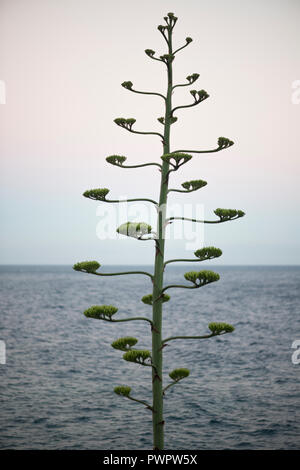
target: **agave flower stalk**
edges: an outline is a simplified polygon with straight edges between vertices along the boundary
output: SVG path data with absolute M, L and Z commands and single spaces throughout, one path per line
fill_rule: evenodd
M 115 386 L 114 393 L 143 405 L 152 412 L 153 434 L 153 449 L 160 450 L 164 448 L 164 425 L 163 402 L 169 389 L 189 376 L 190 370 L 177 366 L 169 375 L 171 382 L 164 386 L 163 371 L 163 354 L 165 345 L 173 340 L 206 339 L 234 332 L 233 326 L 223 322 L 212 322 L 208 324 L 209 333 L 196 334 L 192 336 L 176 335 L 162 338 L 162 305 L 170 300 L 170 296 L 165 292 L 173 288 L 188 289 L 197 289 L 220 279 L 219 274 L 208 270 L 190 271 L 183 275 L 188 284 L 164 285 L 164 271 L 168 264 L 178 262 L 199 262 L 211 260 L 222 255 L 222 251 L 218 248 L 209 246 L 200 248 L 194 252 L 195 258 L 182 258 L 165 260 L 165 233 L 167 225 L 179 220 L 197 223 L 214 224 L 235 220 L 245 216 L 242 210 L 217 208 L 214 212 L 217 218 L 212 220 L 202 220 L 179 217 L 166 217 L 168 196 L 171 192 L 188 193 L 204 188 L 208 183 L 200 179 L 187 181 L 180 186 L 184 189 L 169 188 L 169 180 L 172 173 L 178 170 L 192 159 L 192 154 L 213 153 L 229 148 L 233 145 L 233 141 L 224 137 L 219 137 L 215 148 L 208 150 L 171 150 L 170 133 L 171 127 L 179 119 L 173 114 L 181 109 L 196 106 L 210 97 L 204 89 L 190 91 L 194 102 L 172 108 L 172 94 L 177 87 L 185 87 L 193 84 L 199 79 L 199 73 L 194 73 L 186 77 L 187 83 L 173 85 L 173 63 L 178 53 L 192 42 L 192 38 L 187 37 L 185 45 L 173 50 L 173 32 L 177 19 L 173 13 L 169 13 L 163 18 L 166 24 L 157 26 L 167 45 L 167 53 L 157 57 L 152 49 L 144 50 L 148 57 L 163 64 L 166 68 L 167 76 L 167 86 L 166 95 L 156 92 L 135 90 L 131 81 L 123 81 L 122 87 L 134 93 L 157 96 L 163 100 L 164 116 L 157 118 L 163 129 L 163 133 L 148 131 L 136 131 L 134 127 L 136 120 L 132 118 L 116 118 L 114 121 L 116 125 L 132 133 L 157 136 L 162 140 L 162 154 L 159 162 L 143 162 L 137 165 L 127 165 L 125 155 L 111 155 L 105 158 L 109 164 L 126 169 L 153 166 L 159 167 L 161 177 L 158 202 L 145 197 L 128 199 L 127 202 L 140 201 L 154 204 L 157 209 L 157 224 L 155 232 L 147 222 L 127 222 L 116 229 L 120 235 L 132 237 L 138 241 L 152 240 L 154 244 L 154 274 L 144 271 L 129 271 L 109 273 L 99 273 L 100 264 L 96 261 L 85 261 L 74 264 L 74 270 L 101 276 L 114 276 L 136 274 L 147 276 L 151 281 L 152 293 L 143 295 L 141 301 L 152 308 L 152 319 L 141 316 L 136 316 L 119 319 L 115 318 L 118 308 L 111 305 L 92 306 L 83 312 L 86 317 L 109 322 L 143 321 L 150 326 L 152 341 L 151 351 L 137 348 L 138 339 L 130 336 L 119 338 L 112 342 L 112 347 L 123 352 L 123 360 L 151 368 L 152 380 L 152 404 L 131 395 L 131 387 L 125 385 Z M 83 195 L 87 198 L 108 203 L 121 203 L 125 200 L 107 199 L 109 190 L 104 187 L 85 191 Z

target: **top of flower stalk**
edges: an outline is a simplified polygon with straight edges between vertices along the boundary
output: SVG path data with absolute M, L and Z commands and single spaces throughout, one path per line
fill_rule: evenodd
M 175 369 L 169 373 L 170 378 L 175 381 L 178 381 L 189 376 L 190 372 L 189 369 L 185 368 L 179 368 Z
M 152 228 L 149 224 L 142 222 L 135 223 L 133 222 L 127 222 L 118 227 L 116 231 L 121 234 L 135 238 L 141 238 L 143 235 L 152 233 L 151 232 Z
M 117 166 L 122 166 L 125 161 L 126 161 L 126 157 L 124 156 L 116 155 L 112 155 L 107 157 L 106 156 L 106 161 L 111 164 Z
M 175 24 L 178 19 L 174 14 L 174 13 L 171 12 L 167 14 L 168 15 L 164 17 L 164 19 L 168 25 L 169 26 L 172 28 L 173 28 Z
M 199 287 L 205 285 L 209 283 L 214 282 L 220 279 L 220 275 L 219 274 L 212 271 L 204 270 L 202 271 L 197 272 L 195 271 L 191 271 L 184 274 L 185 279 L 195 284 L 195 286 Z
M 214 212 L 222 221 L 225 220 L 229 220 L 233 218 L 239 218 L 244 216 L 246 214 L 243 211 L 234 209 L 225 209 L 217 208 Z
M 193 41 L 194 40 L 190 37 L 186 37 L 186 42 L 189 43 Z
M 86 261 L 82 262 L 79 262 L 75 264 L 74 263 L 73 269 L 77 271 L 80 271 L 90 273 L 95 273 L 97 270 L 101 265 L 96 261 Z
M 131 387 L 127 386 L 117 386 L 114 388 L 114 392 L 119 395 L 121 395 L 127 397 L 129 396 L 131 391 Z
M 201 249 L 199 249 L 194 252 L 194 255 L 201 260 L 205 260 L 218 257 L 222 255 L 222 250 L 218 248 L 212 247 L 204 247 Z
M 86 317 L 95 319 L 104 320 L 108 319 L 111 320 L 111 318 L 118 310 L 118 308 L 110 305 L 104 305 L 98 306 L 100 305 L 94 305 L 96 306 L 92 306 L 83 312 Z
M 136 338 L 132 337 L 123 337 L 114 341 L 111 345 L 114 349 L 117 349 L 122 351 L 126 351 L 130 350 L 131 347 L 135 345 L 138 341 Z
M 235 329 L 232 325 L 222 322 L 213 322 L 208 325 L 208 326 L 212 333 L 216 334 L 226 333 L 230 333 L 234 331 Z
M 105 188 L 96 188 L 98 189 L 93 189 L 85 191 L 83 194 L 83 196 L 94 200 L 104 201 L 106 200 L 106 196 L 109 192 L 109 189 Z
M 189 189 L 195 190 L 199 189 L 207 185 L 207 182 L 203 180 L 190 180 L 192 181 L 188 181 L 181 184 L 182 187 L 187 190 L 191 190 Z

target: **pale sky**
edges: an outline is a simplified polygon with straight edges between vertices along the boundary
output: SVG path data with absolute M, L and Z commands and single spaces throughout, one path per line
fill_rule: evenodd
M 1 200 L 0 264 L 72 264 L 77 261 L 94 259 L 103 264 L 149 264 L 153 262 L 153 244 L 117 237 L 112 240 L 102 239 L 107 229 L 101 219 L 102 206 L 81 196 L 86 189 L 108 187 L 114 200 L 120 196 L 158 198 L 159 174 L 155 167 L 131 170 L 119 169 L 106 163 L 105 157 L 114 154 L 125 155 L 132 164 L 161 160 L 162 148 L 159 137 L 130 134 L 113 123 L 115 117 L 135 117 L 137 130 L 163 132 L 156 118 L 163 115 L 163 102 L 159 97 L 134 94 L 119 85 L 124 81 L 132 81 L 136 90 L 166 92 L 166 66 L 146 57 L 145 48 L 154 49 L 160 55 L 167 52 L 165 43 L 157 28 L 167 13 L 172 11 L 178 17 L 173 40 L 176 48 L 184 44 L 187 36 L 193 37 L 193 42 L 176 56 L 174 63 L 174 83 L 184 83 L 187 75 L 198 72 L 201 76 L 193 86 L 174 90 L 173 106 L 192 103 L 189 89 L 205 89 L 211 97 L 194 108 L 177 110 L 178 121 L 171 130 L 171 149 L 213 149 L 220 135 L 234 140 L 235 146 L 215 154 L 197 155 L 172 177 L 170 187 L 179 188 L 181 183 L 190 179 L 205 179 L 207 186 L 192 194 L 171 193 L 170 203 L 202 206 L 206 220 L 215 218 L 213 211 L 218 207 L 243 209 L 247 216 L 235 222 L 201 227 L 195 243 L 201 246 L 218 246 L 225 253 L 215 264 L 300 264 L 299 213 L 300 29 L 300 0 L 221 0 L 159 1 L 41 0 L 0 0 L 0 80 L 6 92 L 5 101 L 0 107 Z M 183 240 L 169 240 L 166 257 L 190 257 L 194 249 Z M 111 212 L 109 223 L 114 234 L 116 218 Z M 128 221 L 123 209 L 118 216 L 122 223 Z M 190 225 L 185 235 L 190 236 L 195 227 Z M 130 212 L 134 220 L 135 207 Z

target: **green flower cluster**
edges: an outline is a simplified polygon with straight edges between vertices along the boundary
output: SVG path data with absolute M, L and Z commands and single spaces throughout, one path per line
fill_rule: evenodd
M 181 185 L 184 189 L 189 190 L 197 190 L 207 185 L 207 182 L 203 180 L 192 180 L 190 181 L 185 182 Z
M 209 97 L 208 93 L 204 90 L 203 89 L 198 91 L 194 90 L 191 90 L 190 92 L 194 98 L 196 103 L 200 103 L 201 102 Z
M 124 156 L 115 155 L 111 155 L 111 156 L 106 157 L 106 161 L 111 164 L 117 166 L 122 166 L 125 161 L 126 161 L 126 157 Z
M 240 210 L 230 209 L 225 209 L 217 208 L 214 212 L 222 221 L 225 220 L 230 220 L 230 219 L 243 217 L 245 214 L 244 212 Z
M 95 273 L 97 269 L 101 266 L 97 261 L 86 261 L 82 262 L 79 262 L 75 264 L 74 264 L 73 268 L 74 270 L 79 271 L 90 273 Z
M 96 319 L 103 320 L 107 320 L 107 319 L 111 320 L 111 318 L 118 310 L 119 309 L 115 307 L 110 305 L 100 305 L 102 306 L 95 305 L 97 306 L 92 306 L 83 312 L 86 317 Z
M 167 26 L 162 25 L 158 25 L 157 29 L 163 34 L 166 29 L 167 29 Z
M 190 373 L 189 369 L 185 368 L 178 368 L 169 373 L 170 378 L 175 381 L 178 381 L 183 379 L 184 378 L 188 377 Z
M 119 395 L 126 396 L 124 397 L 129 397 L 131 391 L 131 387 L 127 386 L 117 386 L 114 388 L 114 392 Z
M 164 161 L 168 162 L 173 168 L 177 170 L 177 169 L 188 161 L 191 160 L 192 156 L 190 154 L 182 153 L 172 153 L 168 154 L 165 154 L 161 156 L 161 159 Z
M 218 147 L 222 149 L 225 148 L 232 146 L 234 143 L 234 142 L 227 138 L 223 137 L 219 137 L 218 140 Z
M 134 84 L 130 81 L 125 81 L 120 85 L 123 87 L 129 90 L 131 90 L 133 85 Z
M 126 351 L 130 350 L 131 347 L 135 345 L 138 341 L 136 338 L 132 337 L 123 337 L 114 341 L 111 345 L 114 349 L 117 349 L 122 351 Z
M 154 56 L 155 52 L 154 50 L 150 49 L 146 49 L 145 52 L 148 56 L 152 58 Z
M 148 294 L 148 295 L 143 296 L 141 300 L 142 300 L 142 302 L 149 305 L 153 305 L 153 298 L 152 294 Z M 163 294 L 162 297 L 162 302 L 168 302 L 170 300 L 170 296 L 167 294 Z
M 194 252 L 194 255 L 202 261 L 203 260 L 211 259 L 213 258 L 220 257 L 222 254 L 222 250 L 218 248 L 212 247 L 204 247 L 201 249 L 199 249 Z
M 232 325 L 222 322 L 213 322 L 208 325 L 208 327 L 212 333 L 218 335 L 222 333 L 230 333 L 234 331 L 235 329 Z
M 136 119 L 132 118 L 124 119 L 126 118 L 117 118 L 113 121 L 119 126 L 125 128 L 129 130 L 131 130 L 132 126 L 136 121 Z
M 184 274 L 185 279 L 195 284 L 195 286 L 200 287 L 209 283 L 214 282 L 219 280 L 220 278 L 219 274 L 212 271 L 204 270 L 199 272 L 193 271 L 188 272 Z
M 136 363 L 141 364 L 145 364 L 145 361 L 151 357 L 150 351 L 148 350 L 130 350 L 126 352 L 125 352 L 123 356 L 123 359 L 127 361 Z
M 136 223 L 131 222 L 127 222 L 118 227 L 116 231 L 120 234 L 135 238 L 140 239 L 143 235 L 151 233 L 152 227 L 146 223 L 142 222 Z
M 199 77 L 200 75 L 198 73 L 194 73 L 186 77 L 186 78 L 189 82 L 191 84 L 195 82 Z
M 85 191 L 83 194 L 83 196 L 94 200 L 104 201 L 106 200 L 106 196 L 109 192 L 109 189 L 105 188 L 96 188 L 98 189 L 93 189 Z

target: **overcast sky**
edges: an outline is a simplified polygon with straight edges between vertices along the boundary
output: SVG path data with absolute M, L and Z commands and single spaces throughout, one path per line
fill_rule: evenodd
M 233 148 L 215 154 L 197 155 L 172 177 L 170 186 L 175 188 L 188 179 L 203 179 L 208 182 L 206 187 L 193 194 L 170 193 L 170 205 L 176 210 L 203 212 L 206 219 L 214 219 L 213 210 L 218 207 L 243 209 L 246 213 L 246 218 L 225 224 L 197 227 L 191 224 L 181 233 L 189 239 L 188 244 L 179 233 L 168 241 L 167 256 L 188 257 L 197 247 L 214 245 L 222 249 L 224 254 L 218 264 L 300 264 L 299 217 L 300 27 L 300 0 L 195 0 L 183 1 L 139 0 L 123 1 L 77 0 L 0 0 L 0 78 L 6 89 L 6 104 L 0 104 L 1 201 L 0 264 L 72 264 L 77 261 L 96 258 L 101 264 L 147 264 L 153 261 L 153 242 L 140 242 L 114 236 L 116 225 L 131 219 L 153 222 L 153 211 L 148 213 L 145 207 L 128 207 L 129 212 L 110 204 L 101 205 L 81 196 L 87 188 L 109 187 L 113 199 L 120 196 L 158 198 L 160 174 L 155 167 L 131 170 L 119 169 L 106 163 L 105 157 L 114 154 L 125 155 L 132 164 L 159 161 L 163 150 L 158 136 L 133 135 L 116 126 L 112 121 L 117 117 L 136 117 L 136 130 L 162 132 L 162 126 L 156 119 L 164 114 L 162 101 L 159 97 L 134 94 L 119 85 L 129 79 L 137 90 L 166 92 L 166 66 L 146 57 L 144 50 L 149 47 L 161 54 L 166 52 L 166 45 L 157 27 L 169 11 L 174 12 L 178 19 L 174 32 L 174 48 L 183 45 L 187 36 L 193 37 L 193 42 L 176 56 L 174 63 L 174 83 L 184 83 L 187 75 L 198 72 L 201 76 L 194 86 L 174 90 L 173 106 L 192 103 L 189 88 L 205 89 L 211 97 L 198 106 L 177 111 L 178 122 L 172 126 L 171 149 L 214 149 L 218 136 L 225 136 L 235 141 Z M 113 239 L 107 239 L 108 225 Z

